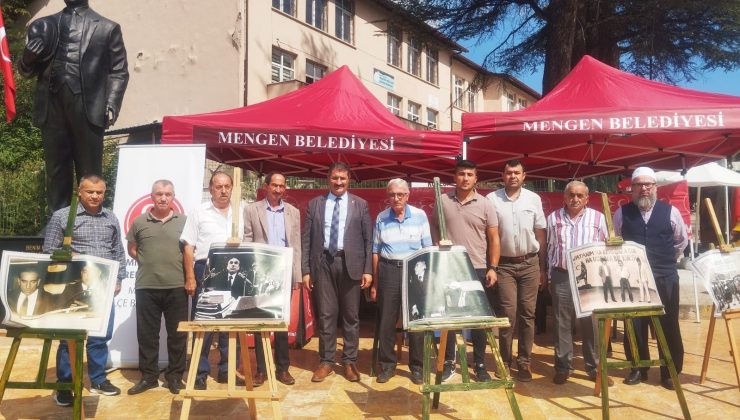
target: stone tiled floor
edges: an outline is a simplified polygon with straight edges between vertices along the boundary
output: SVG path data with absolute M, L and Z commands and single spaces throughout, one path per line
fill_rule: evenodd
M 337 373 L 318 385 L 309 381 L 316 364 L 317 339 L 312 340 L 304 350 L 291 350 L 291 371 L 298 382 L 290 387 L 279 384 L 282 414 L 285 419 L 420 419 L 421 397 L 417 387 L 409 381 L 407 366 L 400 366 L 395 377 L 385 384 L 378 384 L 369 374 L 372 339 L 371 321 L 363 324 L 359 368 L 363 376 L 359 383 L 350 383 Z M 730 355 L 724 321 L 718 321 L 707 380 L 703 385 L 698 383 L 708 322 L 680 321 L 687 355 L 681 377 L 690 411 L 694 418 L 719 419 L 740 418 L 740 396 Z M 593 383 L 589 381 L 583 371 L 580 356 L 576 361 L 576 371 L 567 384 L 558 386 L 552 383 L 553 367 L 552 335 L 545 334 L 536 336 L 533 365 L 534 380 L 529 383 L 516 383 L 516 397 L 525 419 L 600 418 L 600 399 L 592 395 Z M 182 397 L 171 395 L 166 388 L 157 388 L 135 396 L 125 395 L 125 391 L 139 380 L 139 374 L 137 370 L 126 369 L 110 372 L 109 379 L 123 390 L 123 396 L 105 397 L 84 393 L 83 401 L 87 417 L 99 419 L 179 419 Z M 621 384 L 627 370 L 612 371 L 616 385 L 610 389 L 612 418 L 681 418 L 681 411 L 675 394 L 658 386 L 659 373 L 653 368 L 649 383 L 632 386 Z M 504 392 L 499 390 L 442 393 L 439 411 L 433 412 L 432 419 L 491 419 L 512 417 Z M 49 391 L 25 390 L 8 390 L 0 407 L 0 417 L 10 419 L 65 419 L 71 417 L 71 409 L 56 406 Z M 248 418 L 247 407 L 243 400 L 198 400 L 193 403 L 191 419 Z M 24 342 L 13 372 L 13 379 L 30 379 L 36 369 L 41 349 L 40 342 Z M 257 402 L 258 416 L 271 419 L 272 415 L 268 402 Z M 0 337 L 0 362 L 4 364 L 11 339 Z M 621 345 L 614 348 L 614 359 L 623 358 Z M 209 388 L 224 387 L 209 379 Z M 49 368 L 48 377 L 53 379 L 53 368 Z M 342 373 L 339 365 L 335 372 Z

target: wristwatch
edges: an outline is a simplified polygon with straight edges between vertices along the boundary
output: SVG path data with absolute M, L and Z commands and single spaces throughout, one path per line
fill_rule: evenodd
M 498 267 L 497 265 L 490 264 L 486 267 L 489 269 L 494 269 L 492 270 L 496 271 Z

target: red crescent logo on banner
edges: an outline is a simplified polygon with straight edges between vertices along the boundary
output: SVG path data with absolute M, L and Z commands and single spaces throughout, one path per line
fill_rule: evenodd
M 126 236 L 134 220 L 138 216 L 150 211 L 154 204 L 149 193 L 135 200 L 126 212 L 123 225 L 124 225 L 124 229 L 123 236 Z M 176 212 L 184 214 L 184 210 L 182 204 L 175 198 L 172 203 L 171 206 Z
M 4 26 L 0 26 L 0 60 L 10 63 L 10 55 L 8 49 L 8 45 L 5 41 L 6 37 L 6 32 Z

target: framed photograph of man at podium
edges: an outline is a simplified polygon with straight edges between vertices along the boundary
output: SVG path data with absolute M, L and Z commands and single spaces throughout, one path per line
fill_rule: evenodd
M 238 246 L 228 246 L 224 243 L 215 243 L 209 250 L 206 273 L 203 282 L 202 290 L 196 305 L 195 320 L 221 324 L 228 323 L 243 323 L 247 321 L 257 321 L 288 325 L 290 319 L 291 276 L 293 252 L 291 248 L 274 246 L 258 243 L 243 243 Z
M 402 303 L 403 323 L 404 329 L 436 329 L 449 328 L 451 323 L 473 323 L 477 321 L 492 320 L 494 316 L 481 283 L 478 278 L 465 248 L 461 246 L 454 246 L 449 248 L 429 247 L 421 249 L 403 260 Z

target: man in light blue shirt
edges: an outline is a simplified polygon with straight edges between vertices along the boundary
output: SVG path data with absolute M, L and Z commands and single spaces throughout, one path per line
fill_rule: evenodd
M 402 277 L 403 259 L 421 248 L 432 245 L 429 222 L 425 213 L 421 209 L 408 205 L 409 189 L 406 181 L 396 178 L 388 182 L 387 195 L 390 206 L 377 216 L 374 232 L 373 247 L 373 281 L 370 291 L 371 300 L 378 300 L 380 322 L 378 331 L 380 372 L 376 382 L 384 383 L 394 376 L 397 361 L 394 349 L 395 327 L 398 319 L 401 303 Z M 423 333 L 411 333 L 409 364 L 412 383 L 423 384 L 422 366 Z

